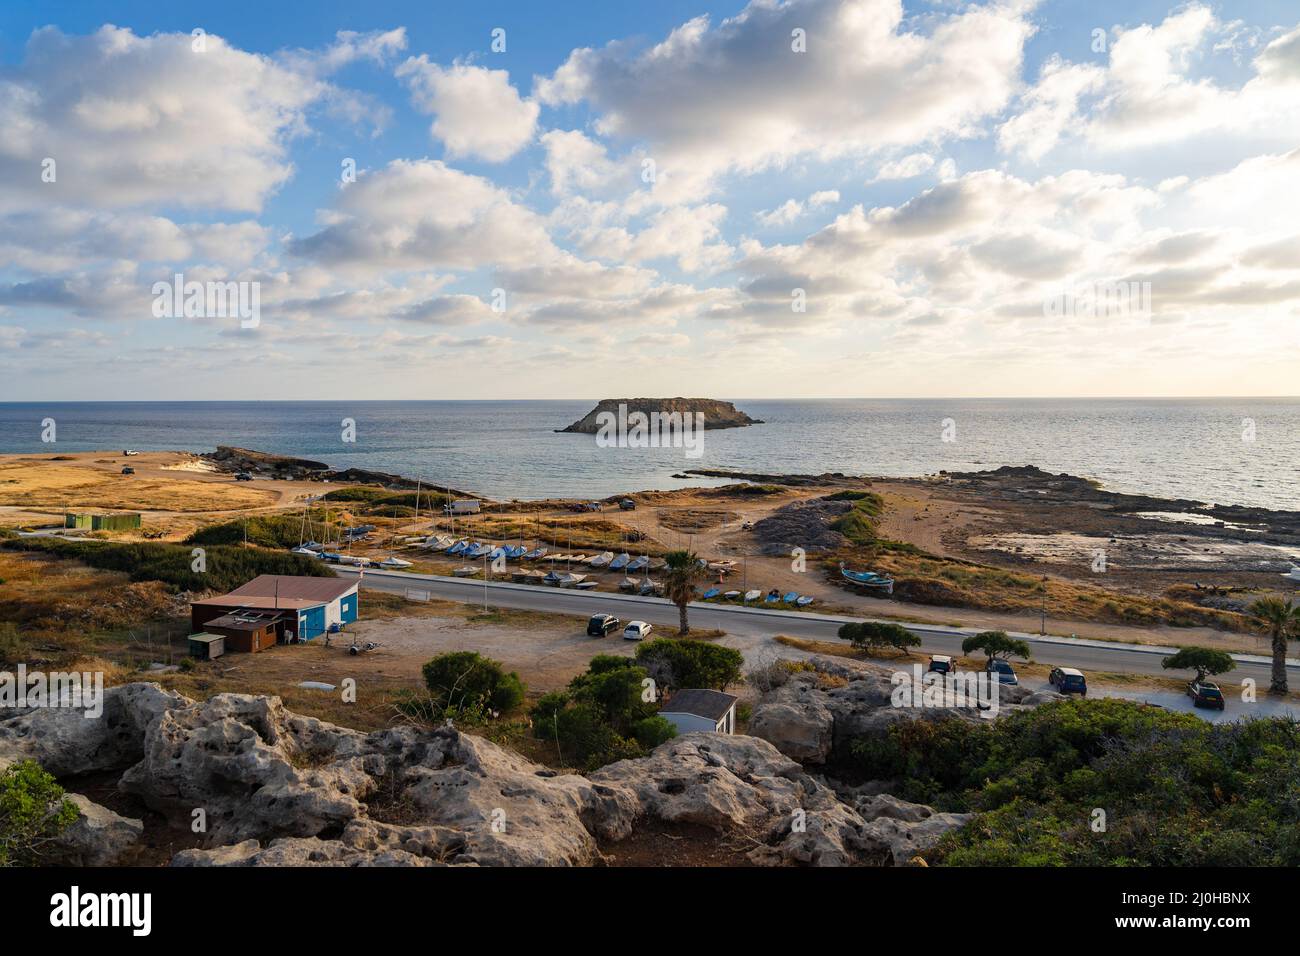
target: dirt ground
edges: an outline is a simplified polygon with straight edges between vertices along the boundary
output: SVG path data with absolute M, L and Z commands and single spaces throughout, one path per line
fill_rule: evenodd
M 845 481 L 820 485 L 697 488 L 632 495 L 638 508 L 627 512 L 608 505 L 600 514 L 577 514 L 560 501 L 493 506 L 473 518 L 357 516 L 338 505 L 343 518 L 379 525 L 370 542 L 347 546 L 349 553 L 378 560 L 394 554 L 414 563 L 411 571 L 447 574 L 466 562 L 415 547 L 413 541 L 432 533 L 550 547 L 552 554 L 606 550 L 653 554 L 684 546 L 713 561 L 734 560 L 734 569 L 709 580 L 725 589 L 795 592 L 814 598 L 811 610 L 890 617 L 901 621 L 1036 631 L 1040 625 L 1039 600 L 1023 593 L 998 594 L 996 582 L 965 601 L 884 599 L 850 590 L 812 554 L 802 568 L 786 557 L 765 555 L 750 526 L 782 506 L 853 485 L 873 490 L 885 503 L 877 528 L 879 539 L 901 542 L 936 560 L 1007 571 L 1070 586 L 1073 606 L 1048 604 L 1047 633 L 1162 644 L 1200 641 L 1232 649 L 1257 650 L 1254 636 L 1225 632 L 1215 621 L 1178 621 L 1211 626 L 1174 627 L 1125 616 L 1134 600 L 1162 602 L 1173 588 L 1189 589 L 1202 582 L 1255 594 L 1282 589 L 1273 567 L 1285 561 L 1288 549 L 1226 539 L 1223 532 L 1111 514 L 1086 506 L 1038 506 L 1034 500 L 1007 501 L 955 483 L 920 479 Z M 0 456 L 0 525 L 51 525 L 68 509 L 115 508 L 143 511 L 144 531 L 113 536 L 115 540 L 145 537 L 177 540 L 202 525 L 237 515 L 300 510 L 305 500 L 341 486 L 321 482 L 265 480 L 238 483 L 191 453 L 148 452 L 125 457 L 119 451 L 40 456 Z M 595 571 L 575 566 L 605 590 L 615 590 L 624 573 Z M 1092 558 L 1101 543 L 1110 563 L 1106 574 L 1091 572 Z M 894 568 L 906 570 L 908 557 L 894 554 Z M 1101 615 L 1112 596 L 1125 599 Z M 137 471 L 133 477 L 119 474 L 127 463 Z

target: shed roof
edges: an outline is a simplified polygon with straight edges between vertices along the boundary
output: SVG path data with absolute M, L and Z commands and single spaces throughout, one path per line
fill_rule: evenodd
M 661 714 L 674 713 L 687 714 L 715 721 L 722 718 L 738 700 L 736 696 L 709 689 L 681 689 L 673 692 L 668 700 L 661 708 Z
M 357 580 L 332 577 L 277 575 L 263 574 L 230 592 L 232 596 L 276 597 L 295 599 L 309 599 L 318 602 L 334 600 L 356 589 L 358 585 Z
M 239 595 L 232 594 L 191 601 L 192 605 L 220 607 L 233 609 L 244 608 L 260 609 L 299 610 L 324 604 L 324 600 L 298 599 L 281 597 L 260 597 Z

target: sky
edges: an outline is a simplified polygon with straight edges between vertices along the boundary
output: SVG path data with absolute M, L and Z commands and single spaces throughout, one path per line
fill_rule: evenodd
M 617 394 L 746 398 L 1300 395 L 1300 9 L 1292 2 L 1221 3 L 831 0 L 500 3 L 5 3 L 0 16 L 0 401 L 112 400 L 601 398 Z M 244 314 L 220 309 L 208 286 L 247 295 Z M 175 308 L 168 292 L 177 277 L 203 293 Z

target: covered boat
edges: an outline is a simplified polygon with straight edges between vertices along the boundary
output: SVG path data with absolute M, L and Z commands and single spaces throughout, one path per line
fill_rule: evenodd
M 626 568 L 632 557 L 626 551 L 615 556 L 609 565 L 611 570 L 621 570 Z
M 594 568 L 602 568 L 608 565 L 615 559 L 614 553 L 606 551 L 599 554 L 589 559 L 588 564 Z

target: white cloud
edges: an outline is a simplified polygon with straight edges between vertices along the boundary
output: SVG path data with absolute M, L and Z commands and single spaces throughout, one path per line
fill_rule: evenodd
M 406 81 L 417 109 L 434 116 L 430 134 L 444 143 L 449 158 L 474 157 L 491 162 L 505 161 L 527 146 L 535 132 L 539 109 L 536 103 L 522 98 L 510 83 L 507 70 L 492 70 L 458 62 L 446 69 L 423 55 L 409 59 L 398 68 L 397 75 Z
M 127 29 L 107 26 L 87 36 L 68 36 L 49 26 L 33 33 L 22 61 L 0 80 L 0 209 L 30 208 L 57 203 L 105 207 L 156 204 L 255 211 L 294 171 L 286 150 L 288 139 L 306 129 L 305 110 L 330 92 L 328 84 L 262 56 L 235 49 L 218 36 L 208 35 L 204 52 L 194 51 L 189 34 L 157 34 L 141 38 Z M 56 182 L 42 182 L 42 163 L 47 157 L 55 160 Z
M 910 154 L 882 165 L 877 173 L 867 184 L 883 181 L 910 179 L 925 173 L 935 165 L 935 158 L 927 153 L 918 152 Z
M 735 16 L 713 25 L 703 16 L 681 25 L 659 44 L 638 53 L 626 42 L 576 50 L 553 75 L 537 79 L 534 92 L 542 102 L 555 105 L 586 101 L 599 113 L 596 129 L 603 135 L 646 144 L 662 170 L 691 178 L 693 188 L 704 189 L 710 177 L 727 169 L 751 172 L 807 155 L 826 157 L 875 151 L 942 137 L 974 134 L 977 123 L 1001 110 L 1015 91 L 1025 41 L 1034 29 L 1016 6 L 974 6 L 952 15 L 936 14 L 927 33 L 911 32 L 904 24 L 899 0 L 794 0 L 783 5 L 755 1 Z M 791 31 L 806 30 L 807 53 L 792 52 Z

